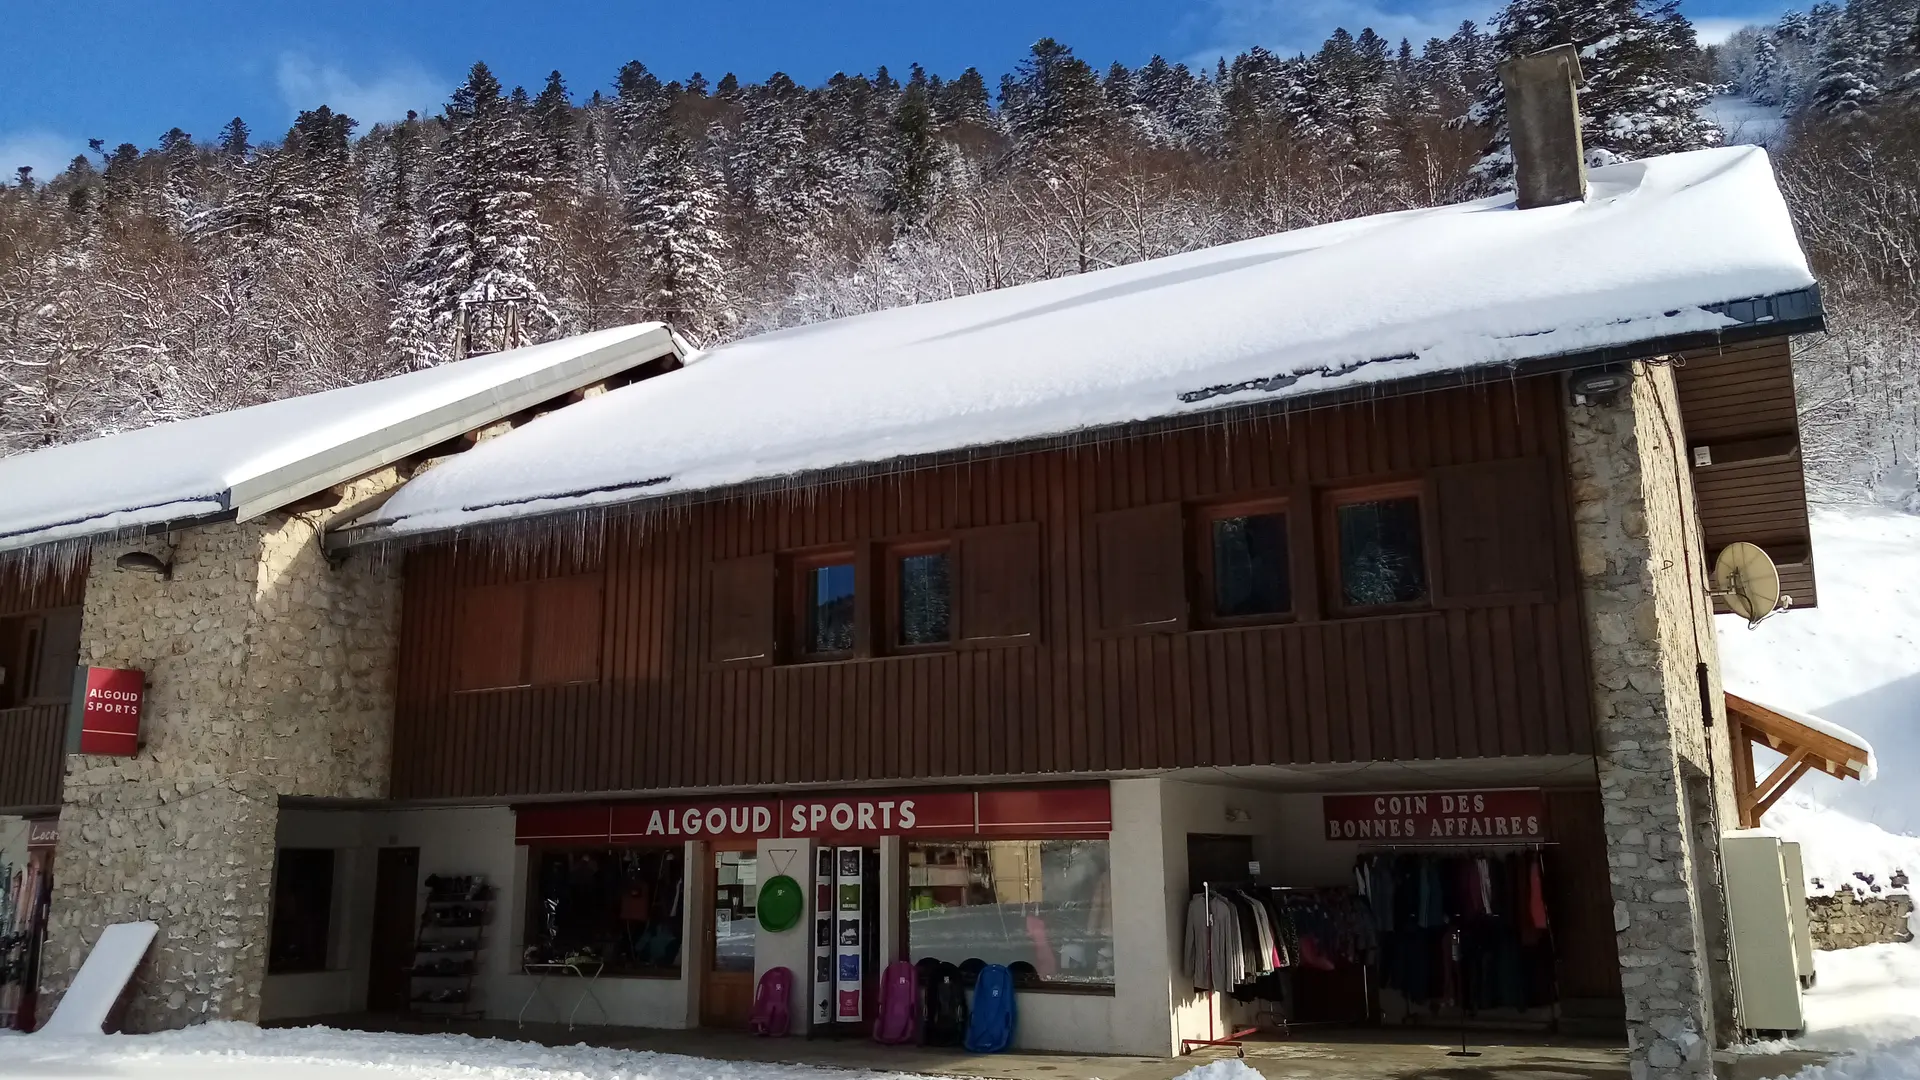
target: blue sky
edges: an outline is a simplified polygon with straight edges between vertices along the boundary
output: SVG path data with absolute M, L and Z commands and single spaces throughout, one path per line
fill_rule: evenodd
M 810 85 L 838 71 L 868 71 L 882 63 L 899 73 L 915 60 L 948 76 L 976 64 L 995 82 L 1039 36 L 1058 37 L 1100 68 L 1117 59 L 1136 65 L 1158 52 L 1193 64 L 1258 43 L 1281 52 L 1314 47 L 1334 26 L 1371 27 L 1390 38 L 1444 35 L 1466 17 L 1484 21 L 1499 5 L 1481 0 L 951 0 L 941 3 L 864 0 L 734 0 L 698 3 L 633 0 L 506 2 L 499 0 L 304 0 L 207 1 L 98 0 L 85 4 L 32 4 L 6 15 L 0 38 L 0 176 L 26 162 L 47 178 L 93 137 L 148 146 L 175 124 L 204 139 L 237 114 L 261 137 L 277 138 L 298 110 L 326 103 L 368 124 L 416 110 L 435 112 L 475 59 L 484 59 L 506 83 L 537 89 L 548 70 L 561 69 L 577 99 L 608 83 L 619 65 L 636 57 L 667 79 L 699 70 L 715 81 L 728 70 L 752 81 L 779 69 Z M 1782 0 L 1686 0 L 1686 9 L 1711 41 L 1743 23 L 1777 15 Z

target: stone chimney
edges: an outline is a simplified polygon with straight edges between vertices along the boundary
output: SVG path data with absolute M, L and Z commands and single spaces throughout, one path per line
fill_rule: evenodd
M 1582 80 L 1577 51 L 1571 44 L 1508 60 L 1498 67 L 1504 91 L 1516 180 L 1517 208 L 1522 210 L 1582 200 L 1586 192 L 1586 175 L 1576 87 Z

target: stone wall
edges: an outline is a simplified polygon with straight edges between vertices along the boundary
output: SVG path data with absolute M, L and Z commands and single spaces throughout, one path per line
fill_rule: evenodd
M 1609 402 L 1567 406 L 1570 486 L 1596 714 L 1598 757 L 1620 964 L 1635 1080 L 1710 1075 L 1712 1046 L 1732 1039 L 1732 981 L 1716 854 L 1719 823 L 1735 821 L 1718 665 L 1680 418 L 1670 370 L 1659 364 L 1639 367 L 1630 389 Z
M 1911 942 L 1915 936 L 1911 919 L 1914 909 L 1912 898 L 1907 894 L 1862 895 L 1849 886 L 1844 886 L 1832 896 L 1809 896 L 1807 900 L 1810 933 L 1815 947 L 1822 950 L 1843 949 L 1875 944 Z
M 173 579 L 115 570 L 115 558 L 131 549 L 170 554 L 163 538 L 100 545 L 95 551 L 86 594 L 82 649 L 84 664 L 144 669 L 148 682 L 143 749 L 134 758 L 68 756 L 51 923 L 43 970 L 43 1012 L 51 1010 L 105 924 L 148 918 L 161 926 L 125 1024 L 127 1031 L 157 1030 L 207 1019 L 257 1019 L 267 948 L 278 807 L 281 796 L 380 798 L 387 793 L 399 596 L 397 567 L 360 558 L 331 566 L 318 543 L 324 527 L 354 500 L 330 511 L 276 513 L 247 522 L 212 525 L 172 534 Z M 355 497 L 394 482 L 390 474 L 352 486 Z

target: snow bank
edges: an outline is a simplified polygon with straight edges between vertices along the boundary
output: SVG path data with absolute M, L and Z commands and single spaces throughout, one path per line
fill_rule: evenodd
M 787 476 L 837 466 L 955 450 L 1637 342 L 1731 325 L 1709 305 L 1802 290 L 1813 282 L 1763 150 L 1733 146 L 1595 169 L 1585 202 L 1516 212 L 1509 197 L 1342 222 L 1097 272 L 795 328 L 728 344 L 681 371 L 619 389 L 492 441 L 415 480 L 366 521 L 369 537 L 401 535 Z
M 656 331 L 661 324 L 651 323 L 596 332 L 552 343 L 498 353 L 373 382 L 152 427 L 0 459 L 0 551 L 234 510 L 233 489 L 319 455 L 368 439 L 441 410 L 486 413 L 533 393 L 526 406 L 573 388 L 568 380 L 596 367 L 596 354 Z
M 1904 871 L 1911 880 L 1920 881 L 1920 837 L 1902 835 L 1819 803 L 1798 786 L 1765 814 L 1766 827 L 1784 838 L 1800 842 L 1809 895 L 1829 895 L 1850 883 L 1858 892 L 1867 892 L 1867 885 L 1855 875 L 1865 873 L 1884 889 L 1896 872 Z
M 1904 1045 L 1910 1047 L 1920 1031 L 1920 944 L 1908 942 L 1820 952 L 1815 955 L 1816 985 L 1804 995 L 1807 1031 L 1792 1043 L 1802 1048 L 1841 1051 Z M 1845 1060 L 1828 1066 L 1846 1068 Z
M 235 1022 L 213 1022 L 177 1031 L 135 1036 L 36 1036 L 0 1041 L 0 1076 L 25 1080 L 119 1077 L 134 1080 L 207 1080 L 271 1076 L 278 1080 L 740 1080 L 885 1080 L 910 1074 L 850 1071 L 793 1065 L 724 1061 L 584 1046 L 547 1047 L 531 1043 L 453 1035 L 409 1035 L 347 1031 L 327 1028 L 265 1029 Z
M 1700 111 L 1703 116 L 1722 129 L 1727 143 L 1777 148 L 1783 141 L 1787 122 L 1778 106 L 1766 106 L 1735 95 L 1718 95 L 1708 99 Z
M 1903 779 L 1920 775 L 1920 517 L 1865 505 L 1818 508 L 1811 517 L 1815 568 L 1819 583 L 1820 607 L 1783 612 L 1750 631 L 1736 616 L 1721 616 L 1718 637 L 1726 685 L 1738 694 L 1831 721 L 1871 742 L 1881 782 L 1867 784 L 1811 773 L 1793 791 L 1894 833 L 1920 835 L 1920 790 Z M 1784 826 L 1781 831 L 1814 847 L 1817 834 L 1799 835 Z M 1780 811 L 1777 807 L 1765 820 L 1775 826 Z

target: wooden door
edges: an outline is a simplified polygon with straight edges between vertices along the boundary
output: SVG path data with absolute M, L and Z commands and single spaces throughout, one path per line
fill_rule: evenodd
M 756 856 L 752 844 L 710 847 L 704 872 L 708 875 L 704 916 L 704 943 L 699 955 L 705 967 L 701 995 L 701 1024 L 710 1028 L 745 1028 L 751 1014 L 755 992 L 754 941 L 757 929 L 756 906 L 758 886 Z
M 409 1008 L 410 970 L 413 965 L 417 922 L 419 848 L 412 847 L 391 847 L 378 850 L 367 1005 L 369 1012 L 404 1012 Z

